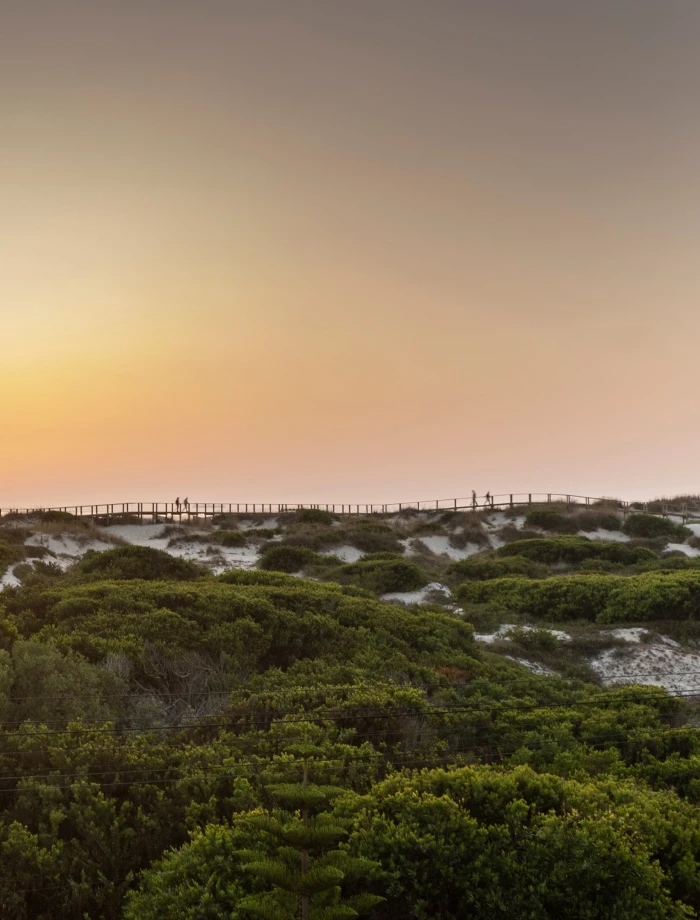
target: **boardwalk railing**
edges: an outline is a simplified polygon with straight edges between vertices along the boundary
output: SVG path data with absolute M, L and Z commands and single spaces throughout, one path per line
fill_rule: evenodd
M 212 518 L 223 515 L 274 515 L 306 509 L 324 510 L 337 515 L 385 515 L 411 511 L 469 511 L 494 510 L 552 504 L 617 509 L 624 513 L 649 511 L 666 516 L 678 516 L 684 520 L 694 516 L 700 517 L 700 504 L 676 506 L 656 503 L 632 503 L 619 499 L 558 493 L 511 493 L 470 498 L 456 498 L 382 504 L 239 503 L 147 503 L 141 502 L 113 503 L 45 508 L 0 508 L 0 518 L 9 516 L 29 517 L 50 512 L 69 514 L 76 517 L 101 522 L 130 518 L 138 521 L 185 520 Z

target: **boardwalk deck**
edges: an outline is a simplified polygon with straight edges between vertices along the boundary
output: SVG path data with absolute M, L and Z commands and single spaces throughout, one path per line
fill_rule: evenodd
M 163 520 L 181 521 L 213 518 L 223 515 L 274 515 L 306 509 L 320 509 L 339 515 L 387 515 L 408 511 L 479 511 L 561 504 L 571 507 L 575 506 L 617 509 L 625 513 L 649 510 L 649 505 L 631 503 L 617 499 L 558 493 L 509 493 L 491 496 L 487 502 L 485 496 L 477 497 L 475 504 L 471 498 L 436 499 L 383 504 L 359 503 L 346 504 L 320 503 L 190 503 L 186 509 L 182 504 L 155 502 L 136 502 L 108 503 L 40 508 L 0 508 L 0 519 L 9 516 L 29 517 L 46 512 L 63 512 L 79 518 L 106 523 L 119 519 L 157 522 Z M 693 516 L 700 516 L 700 506 L 676 506 L 663 505 L 660 510 L 654 509 L 655 513 L 681 517 L 684 521 Z

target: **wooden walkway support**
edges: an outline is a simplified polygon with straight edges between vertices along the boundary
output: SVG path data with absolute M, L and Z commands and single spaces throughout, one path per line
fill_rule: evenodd
M 0 519 L 10 516 L 29 517 L 48 512 L 63 513 L 102 524 L 129 522 L 187 521 L 214 518 L 226 515 L 248 516 L 253 515 L 275 515 L 306 509 L 324 510 L 337 515 L 387 515 L 411 511 L 478 511 L 559 504 L 568 508 L 577 506 L 616 509 L 625 513 L 649 510 L 649 504 L 631 503 L 617 499 L 554 493 L 508 493 L 486 497 L 468 498 L 454 498 L 383 504 L 235 503 L 191 503 L 186 507 L 181 504 L 132 502 L 66 506 L 47 508 L 0 508 Z M 679 517 L 684 521 L 693 516 L 700 516 L 700 506 L 685 505 L 676 507 L 665 504 L 658 510 L 658 503 L 654 503 L 653 513 Z

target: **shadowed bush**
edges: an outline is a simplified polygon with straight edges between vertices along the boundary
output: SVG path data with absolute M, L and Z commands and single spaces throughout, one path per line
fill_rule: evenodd
M 8 567 L 24 559 L 25 555 L 24 547 L 15 543 L 0 542 L 0 578 L 4 575 Z
M 214 534 L 212 538 L 212 542 L 228 548 L 243 547 L 247 545 L 247 533 L 239 531 L 223 530 Z
M 386 558 L 387 554 L 377 554 L 377 556 L 342 566 L 334 574 L 334 578 L 341 583 L 349 583 L 380 594 L 418 590 L 430 581 L 423 571 L 416 565 L 400 558 Z
M 259 569 L 288 573 L 294 573 L 315 564 L 324 566 L 341 561 L 332 557 L 323 556 L 304 546 L 295 546 L 284 544 L 275 544 L 267 547 L 263 553 L 258 565 Z
M 652 551 L 644 547 L 630 547 L 623 543 L 596 541 L 583 537 L 573 536 L 564 536 L 555 538 L 530 539 L 513 542 L 499 548 L 496 552 L 501 557 L 520 556 L 549 565 L 559 563 L 576 564 L 588 559 L 602 559 L 627 565 L 631 565 L 657 559 Z
M 545 578 L 551 574 L 547 566 L 522 556 L 514 556 L 485 558 L 476 556 L 452 564 L 447 570 L 447 574 L 457 578 L 478 581 L 482 581 L 505 577 L 520 576 L 531 578 Z
M 148 547 L 130 545 L 103 552 L 89 551 L 74 568 L 74 573 L 79 576 L 89 576 L 96 579 L 125 580 L 139 579 L 146 580 L 191 580 L 199 578 L 205 574 L 205 570 L 194 562 L 175 557 L 161 550 Z
M 383 524 L 381 530 L 374 530 L 367 527 L 349 529 L 343 532 L 343 539 L 350 545 L 366 553 L 388 552 L 395 553 L 403 553 L 403 548 L 396 534 L 383 529 Z
M 317 524 L 331 525 L 334 521 L 334 517 L 332 513 L 321 509 L 301 509 L 294 513 L 294 523 Z
M 539 581 L 514 577 L 485 582 L 464 583 L 457 590 L 458 599 L 473 604 L 493 603 L 526 617 L 555 621 L 571 619 L 582 619 L 607 624 L 679 619 L 694 619 L 700 616 L 700 572 L 695 571 L 677 572 L 652 572 L 630 577 L 611 575 L 588 575 L 558 576 Z
M 544 509 L 534 509 L 528 512 L 525 518 L 525 527 L 530 528 L 534 527 L 551 532 L 567 534 L 573 534 L 577 532 L 579 528 L 575 520 L 563 513 L 558 511 L 542 508 Z
M 42 523 L 74 523 L 80 521 L 81 519 L 70 513 L 57 510 L 43 511 L 37 516 Z
M 690 529 L 664 518 L 646 514 L 631 514 L 624 523 L 622 528 L 623 532 L 632 537 L 650 538 L 663 537 L 670 541 L 683 543 L 688 537 L 693 535 Z

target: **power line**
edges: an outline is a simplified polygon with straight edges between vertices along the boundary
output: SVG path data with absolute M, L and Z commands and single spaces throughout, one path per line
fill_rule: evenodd
M 689 727 L 685 728 L 670 728 L 646 731 L 644 735 L 630 738 L 627 733 L 615 732 L 596 736 L 599 740 L 561 739 L 541 739 L 537 741 L 526 742 L 504 748 L 496 744 L 476 745 L 452 749 L 444 752 L 425 751 L 422 756 L 417 756 L 415 751 L 397 752 L 390 754 L 377 751 L 365 752 L 370 761 L 343 757 L 315 760 L 310 760 L 310 766 L 336 766 L 371 765 L 371 759 L 379 760 L 387 764 L 401 766 L 417 763 L 425 763 L 428 759 L 444 760 L 462 754 L 481 752 L 485 747 L 495 749 L 499 757 L 520 752 L 552 746 L 575 745 L 591 748 L 603 746 L 617 739 L 620 746 L 643 743 L 661 736 L 697 734 L 700 728 Z M 129 786 L 144 786 L 192 780 L 234 778 L 239 777 L 238 771 L 194 774 L 151 780 L 122 782 L 118 781 L 99 783 L 101 788 Z M 275 761 L 269 757 L 257 760 L 239 761 L 234 769 L 253 767 L 302 767 L 301 759 L 294 763 Z M 120 776 L 128 773 L 159 772 L 185 769 L 171 766 L 166 768 L 144 768 L 132 771 L 100 771 L 90 774 L 75 773 L 55 776 L 60 779 L 74 776 L 102 775 L 106 772 L 113 772 Z M 0 776 L 0 781 L 21 781 L 29 779 L 53 779 L 51 774 L 26 774 L 17 776 Z M 0 793 L 35 791 L 39 787 L 29 787 L 25 789 L 0 789 Z M 53 786 L 59 789 L 81 786 L 82 782 Z M 279 774 L 275 774 L 273 779 L 279 779 Z
M 242 688 L 228 688 L 224 690 L 199 690 L 187 691 L 187 696 L 219 696 L 224 694 L 251 693 L 251 697 L 264 697 L 300 694 L 307 692 L 321 692 L 344 690 L 364 690 L 429 689 L 442 690 L 463 687 L 476 687 L 481 682 L 499 686 L 519 684 L 527 684 L 551 687 L 554 681 L 581 683 L 593 687 L 598 686 L 582 678 L 554 675 L 542 675 L 538 676 L 500 680 L 496 677 L 479 677 L 472 680 L 398 683 L 320 685 L 315 687 L 300 685 L 294 687 L 252 691 Z M 130 692 L 127 688 L 123 693 L 103 694 L 98 693 L 82 694 L 35 695 L 10 696 L 9 703 L 28 700 L 41 700 L 122 699 L 129 696 Z M 635 673 L 634 677 L 700 676 L 700 668 L 690 670 L 678 671 L 641 671 Z M 154 697 L 177 698 L 177 692 L 144 688 L 140 688 L 145 697 Z
M 4 732 L 0 737 L 30 737 L 34 736 L 113 733 L 122 734 L 161 732 L 197 731 L 212 728 L 238 728 L 256 725 L 289 724 L 324 719 L 328 720 L 357 717 L 367 719 L 394 717 L 398 715 L 433 715 L 470 712 L 487 713 L 507 711 L 528 711 L 542 709 L 571 708 L 579 706 L 600 706 L 609 703 L 636 702 L 657 702 L 651 695 L 622 696 L 603 698 L 599 696 L 581 700 L 569 700 L 556 703 L 516 705 L 512 704 L 492 706 L 459 706 L 397 709 L 380 711 L 378 706 L 364 706 L 360 704 L 351 707 L 300 713 L 297 709 L 288 711 L 288 715 L 301 715 L 296 719 L 265 718 L 249 720 L 247 712 L 235 712 L 225 721 L 196 723 L 176 728 L 169 726 L 155 726 L 148 729 L 124 728 L 81 728 L 28 732 Z M 700 687 L 669 694 L 658 698 L 659 703 L 668 699 L 685 698 L 700 695 Z M 27 720 L 20 722 L 4 723 L 14 725 L 42 725 L 47 723 L 40 720 Z M 243 720 L 243 724 L 234 722 L 238 718 Z

